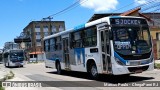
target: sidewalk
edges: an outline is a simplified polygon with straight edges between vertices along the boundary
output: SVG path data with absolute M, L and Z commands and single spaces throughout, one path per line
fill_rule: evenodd
M 0 81 L 3 81 L 5 76 L 6 75 L 10 72 L 8 71 L 2 70 L 0 67 Z
M 155 63 L 160 63 L 160 60 L 155 60 Z

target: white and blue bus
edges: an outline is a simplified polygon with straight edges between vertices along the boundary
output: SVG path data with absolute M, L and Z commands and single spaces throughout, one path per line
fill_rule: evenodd
M 75 29 L 68 30 L 51 35 L 44 38 L 44 47 L 45 55 L 44 53 L 45 61 L 45 66 L 48 68 L 56 68 L 58 74 L 61 74 L 61 71 L 64 70 L 74 71 L 87 72 L 91 75 L 91 77 L 95 78 L 100 74 L 124 75 L 127 75 L 135 73 L 140 73 L 144 71 L 152 70 L 154 69 L 154 65 L 152 45 L 151 37 L 149 27 L 146 20 L 145 19 L 141 17 L 125 16 L 109 16 L 111 17 L 106 17 L 87 23 L 74 28 Z
M 25 63 L 24 64 L 25 60 L 25 54 L 24 50 L 20 49 L 11 49 L 4 51 L 3 56 L 3 60 L 5 68 L 6 67 L 13 67 L 18 66 L 23 67 L 23 66 Z

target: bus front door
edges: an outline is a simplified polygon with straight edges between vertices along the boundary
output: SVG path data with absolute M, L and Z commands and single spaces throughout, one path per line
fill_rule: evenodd
M 68 38 L 64 38 L 63 41 L 63 54 L 64 52 L 63 57 L 64 57 L 65 69 L 70 69 L 70 65 L 69 56 L 69 45 Z
M 101 41 L 100 39 L 101 43 L 100 42 L 101 49 L 101 53 L 102 51 L 101 56 L 102 54 L 101 58 L 102 56 L 103 71 L 105 73 L 110 73 L 111 71 L 111 63 L 110 54 L 111 56 L 110 51 L 111 53 L 110 48 L 110 43 L 109 34 L 109 30 L 104 30 L 100 32 L 101 39 L 100 37 Z

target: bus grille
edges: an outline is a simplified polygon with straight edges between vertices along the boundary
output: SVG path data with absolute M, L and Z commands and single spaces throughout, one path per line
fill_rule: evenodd
M 128 67 L 128 69 L 130 72 L 134 72 L 134 73 L 138 71 L 146 71 L 149 67 L 149 65 L 145 66 L 139 67 Z
M 149 53 L 143 54 L 139 56 L 129 55 L 123 55 L 119 53 L 118 54 L 123 58 L 126 60 L 133 60 L 146 59 L 150 57 L 151 53 L 150 51 Z
M 149 64 L 150 63 L 150 59 L 146 60 L 136 61 L 135 60 L 131 61 L 130 59 L 129 64 L 131 66 L 135 66 L 140 65 Z

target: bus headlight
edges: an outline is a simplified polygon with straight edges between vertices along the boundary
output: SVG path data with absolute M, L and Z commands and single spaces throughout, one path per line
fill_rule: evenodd
M 125 66 L 123 65 L 126 65 L 117 58 L 115 58 L 115 62 L 116 60 L 117 64 L 121 65 Z

